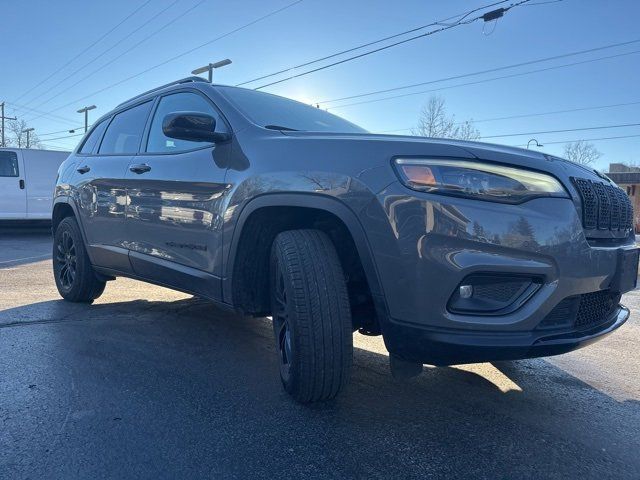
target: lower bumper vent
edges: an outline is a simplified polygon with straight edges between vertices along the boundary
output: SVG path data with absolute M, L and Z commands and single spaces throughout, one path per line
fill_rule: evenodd
M 601 291 L 568 297 L 561 301 L 545 318 L 539 325 L 538 328 L 543 329 L 552 329 L 566 327 L 572 327 L 576 329 L 582 329 L 591 327 L 606 322 L 613 314 L 618 307 L 621 296 L 619 293 L 614 293 L 608 290 Z

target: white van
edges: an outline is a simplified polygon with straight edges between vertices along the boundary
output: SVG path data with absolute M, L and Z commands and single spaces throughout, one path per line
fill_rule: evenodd
M 50 220 L 52 213 L 52 199 L 58 168 L 63 161 L 69 156 L 70 152 L 15 148 L 0 148 L 0 220 Z

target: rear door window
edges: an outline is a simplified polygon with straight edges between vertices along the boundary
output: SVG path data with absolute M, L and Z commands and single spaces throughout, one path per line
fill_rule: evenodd
M 94 150 L 94 149 L 102 135 L 103 134 L 108 122 L 106 120 L 101 122 L 95 127 L 93 129 L 85 141 L 80 149 L 79 154 L 91 154 Z
M 0 177 L 19 177 L 19 171 L 17 153 L 10 151 L 0 151 Z
M 106 155 L 133 154 L 137 153 L 142 136 L 152 103 L 153 102 L 150 101 L 116 114 L 107 128 L 98 153 Z

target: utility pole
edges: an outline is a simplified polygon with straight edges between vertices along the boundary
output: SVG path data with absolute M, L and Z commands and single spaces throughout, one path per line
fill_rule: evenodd
M 213 70 L 219 68 L 223 67 L 232 63 L 231 59 L 226 59 L 213 63 L 209 63 L 209 64 L 199 68 L 192 71 L 192 74 L 197 75 L 202 74 L 200 73 L 208 72 L 208 82 L 212 84 L 213 76 Z
M 26 148 L 29 149 L 30 147 L 30 132 L 31 132 L 35 129 L 33 128 L 29 128 L 21 131 L 21 133 L 26 133 L 27 137 L 26 138 Z
M 1 147 L 5 147 L 5 120 L 17 120 L 17 118 L 15 117 L 5 117 L 5 104 L 3 101 L 0 105 L 1 130 L 1 141 L 0 145 Z
M 92 106 L 87 106 L 78 110 L 77 109 L 77 113 L 84 113 L 84 132 L 86 133 L 88 129 L 88 111 L 96 108 L 96 105 L 90 105 Z

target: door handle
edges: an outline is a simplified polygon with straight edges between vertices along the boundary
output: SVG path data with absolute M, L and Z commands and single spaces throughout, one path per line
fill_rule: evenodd
M 84 174 L 90 171 L 90 167 L 88 165 L 84 165 L 84 166 L 77 168 L 77 172 L 81 174 Z
M 129 167 L 129 170 L 137 174 L 140 174 L 148 172 L 152 169 L 149 165 L 142 163 L 144 164 L 136 164 Z
M 20 179 L 19 182 L 19 188 L 22 190 L 26 189 L 25 188 L 25 181 L 22 179 Z

